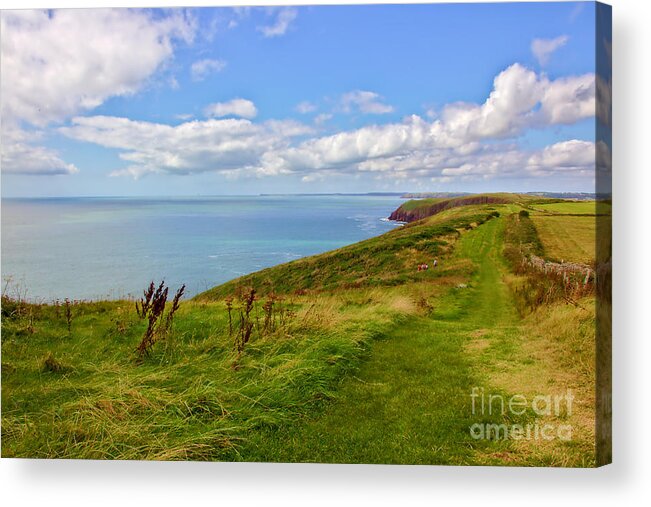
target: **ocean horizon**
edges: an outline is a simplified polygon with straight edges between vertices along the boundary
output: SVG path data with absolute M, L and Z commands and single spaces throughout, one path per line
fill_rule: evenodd
M 1 269 L 3 285 L 31 301 L 50 301 L 64 298 L 89 300 L 137 297 L 149 282 L 163 280 L 174 289 L 184 283 L 188 297 L 243 275 L 282 263 L 342 247 L 383 233 L 396 227 L 397 223 L 386 221 L 389 214 L 403 202 L 398 194 L 329 194 L 307 195 L 274 194 L 238 196 L 102 197 L 70 197 L 2 198 L 2 249 Z

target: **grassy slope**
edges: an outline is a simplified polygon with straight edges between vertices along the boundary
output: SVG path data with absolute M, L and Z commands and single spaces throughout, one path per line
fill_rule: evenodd
M 331 397 L 341 377 L 358 364 L 369 343 L 413 309 L 409 302 L 374 291 L 361 291 L 342 301 L 324 297 L 292 302 L 296 316 L 284 330 L 268 336 L 255 337 L 239 361 L 233 351 L 223 303 L 184 303 L 176 319 L 173 339 L 156 345 L 153 355 L 138 365 L 133 352 L 144 329 L 128 302 L 82 304 L 73 307 L 72 333 L 68 334 L 64 319 L 52 307 L 32 308 L 31 330 L 26 321 L 3 318 L 2 361 L 2 456 L 145 459 L 236 459 L 240 440 L 263 426 L 272 426 L 306 412 Z
M 462 349 L 470 336 L 481 328 L 499 326 L 499 333 L 513 333 L 515 314 L 495 263 L 498 250 L 501 221 L 495 220 L 464 236 L 455 255 L 456 259 L 470 259 L 478 266 L 469 288 L 451 288 L 435 302 L 431 316 L 413 318 L 387 335 L 385 340 L 375 346 L 371 357 L 356 376 L 344 384 L 335 403 L 324 415 L 287 429 L 286 433 L 260 434 L 250 443 L 251 453 L 257 459 L 268 461 L 296 461 L 388 463 L 455 464 L 475 462 L 476 448 L 491 452 L 504 449 L 504 442 L 477 444 L 470 436 L 468 429 L 475 419 L 470 410 L 469 395 L 473 386 L 487 387 L 484 380 Z M 497 305 L 499 313 L 492 311 Z
M 500 441 L 478 441 L 471 438 L 468 429 L 476 421 L 512 424 L 533 422 L 533 415 L 473 415 L 469 399 L 473 387 L 483 388 L 486 393 L 509 395 L 517 392 L 532 398 L 548 387 L 535 382 L 536 376 L 552 383 L 559 378 L 558 361 L 543 355 L 534 360 L 522 348 L 537 347 L 555 334 L 548 328 L 548 317 L 542 312 L 524 322 L 527 336 L 538 333 L 535 340 L 526 339 L 509 291 L 502 279 L 507 273 L 501 253 L 503 220 L 494 220 L 465 235 L 458 244 L 456 259 L 472 259 L 475 269 L 468 288 L 450 288 L 435 300 L 431 315 L 412 318 L 389 333 L 373 347 L 371 356 L 356 375 L 344 383 L 335 401 L 325 413 L 286 426 L 280 431 L 258 433 L 251 438 L 244 449 L 244 455 L 251 459 L 265 461 L 430 464 L 506 464 L 513 465 L 584 466 L 593 464 L 589 406 L 592 402 L 588 391 L 582 391 L 585 410 L 571 418 L 571 423 L 581 428 L 573 442 L 519 443 Z M 506 367 L 522 384 L 500 376 Z M 566 377 L 563 383 L 554 387 L 556 393 L 568 385 Z M 584 349 L 589 342 L 584 335 L 579 341 Z M 580 378 L 589 384 L 590 372 Z
M 408 316 L 418 312 L 416 301 L 435 295 L 439 285 L 422 283 L 438 278 L 442 287 L 463 274 L 466 264 L 451 264 L 448 269 L 415 274 L 415 261 L 422 262 L 422 256 L 456 237 L 456 228 L 483 220 L 489 212 L 476 209 L 463 214 L 456 210 L 425 225 L 393 231 L 388 239 L 383 237 L 321 256 L 284 265 L 256 274 L 263 292 L 270 278 L 276 291 L 291 290 L 295 282 L 311 281 L 309 287 L 322 289 L 343 279 L 357 280 L 361 269 L 376 275 L 356 290 L 343 290 L 334 295 L 322 294 L 290 295 L 284 304 L 296 314 L 287 328 L 271 336 L 255 338 L 233 371 L 234 358 L 222 296 L 232 294 L 237 282 L 181 305 L 173 339 L 157 345 L 153 355 L 139 366 L 133 354 L 145 325 L 137 319 L 131 302 L 85 303 L 73 306 L 72 332 L 68 334 L 62 307 L 24 306 L 19 316 L 10 316 L 8 305 L 3 305 L 2 354 L 3 456 L 177 459 L 236 459 L 240 440 L 263 426 L 274 426 L 285 420 L 310 411 L 332 395 L 340 379 L 359 364 L 371 341 Z M 62 368 L 56 372 L 46 365 L 49 356 Z M 314 265 L 324 271 L 324 276 L 314 276 Z M 405 277 L 415 283 L 400 285 L 399 277 Z M 347 272 L 338 264 L 347 258 Z M 336 275 L 327 274 L 328 265 Z
M 273 291 L 284 293 L 354 289 L 362 287 L 376 287 L 397 286 L 427 278 L 436 278 L 442 274 L 442 270 L 430 270 L 425 273 L 417 273 L 416 266 L 421 263 L 432 263 L 433 259 L 445 256 L 449 253 L 460 231 L 468 229 L 489 219 L 496 208 L 492 206 L 475 206 L 451 209 L 426 220 L 395 229 L 382 235 L 330 252 L 294 261 L 257 272 L 237 279 L 200 294 L 195 298 L 199 301 L 217 300 L 233 293 L 238 286 L 253 286 L 261 293 Z
M 588 430 L 569 447 L 559 444 L 544 446 L 471 441 L 466 430 L 470 420 L 468 396 L 471 386 L 484 386 L 492 392 L 522 392 L 508 379 L 521 378 L 531 393 L 546 392 L 549 386 L 590 386 L 590 369 L 576 373 L 565 361 L 589 362 L 590 316 L 581 314 L 582 332 L 557 323 L 567 322 L 575 308 L 544 308 L 520 322 L 501 278 L 507 277 L 501 258 L 501 218 L 484 221 L 496 209 L 504 216 L 520 209 L 513 204 L 456 208 L 344 249 L 265 270 L 206 292 L 181 306 L 173 339 L 157 345 L 151 358 L 137 366 L 132 353 L 144 329 L 128 302 L 96 303 L 75 306 L 72 334 L 67 333 L 64 320 L 53 307 L 31 307 L 19 318 L 3 318 L 2 363 L 2 456 L 165 459 L 280 460 L 579 465 L 592 462 Z M 287 294 L 284 304 L 295 313 L 289 324 L 272 335 L 255 337 L 239 361 L 233 352 L 222 298 L 244 284 Z M 442 262 L 438 269 L 417 273 L 414 266 L 435 256 Z M 56 373 L 44 365 L 49 354 L 64 368 Z M 532 353 L 551 341 L 553 356 Z M 581 420 L 589 427 L 590 399 L 586 400 Z M 505 378 L 498 373 L 509 370 L 514 374 Z

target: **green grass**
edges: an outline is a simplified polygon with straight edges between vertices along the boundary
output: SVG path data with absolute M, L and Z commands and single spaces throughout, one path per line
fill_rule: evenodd
M 567 214 L 594 215 L 598 213 L 601 214 L 610 214 L 612 207 L 610 203 L 598 201 L 568 201 L 566 202 L 558 202 L 547 204 L 537 204 L 533 205 L 533 208 L 544 212 Z
M 266 432 L 256 435 L 245 447 L 246 455 L 265 461 L 287 461 L 373 463 L 461 464 L 474 462 L 477 448 L 484 452 L 496 452 L 504 449 L 504 442 L 478 442 L 472 439 L 468 429 L 476 420 L 471 411 L 469 396 L 474 386 L 487 387 L 463 352 L 463 347 L 472 333 L 480 326 L 513 325 L 515 317 L 504 288 L 499 280 L 499 270 L 494 271 L 495 253 L 499 247 L 498 238 L 502 224 L 495 220 L 463 236 L 457 258 L 471 258 L 478 268 L 469 283 L 473 288 L 451 288 L 434 301 L 432 314 L 427 317 L 415 317 L 396 328 L 374 347 L 372 354 L 356 376 L 347 380 L 329 410 L 321 416 L 289 426 L 284 431 Z
M 510 203 L 458 206 L 374 238 L 335 251 L 270 268 L 227 283 L 182 303 L 170 337 L 155 344 L 151 355 L 140 362 L 135 352 L 146 325 L 137 318 L 132 300 L 74 304 L 70 333 L 61 306 L 20 304 L 2 297 L 2 454 L 6 457 L 287 461 L 588 466 L 594 463 L 590 431 L 593 378 L 590 364 L 594 338 L 594 315 L 579 308 L 556 305 L 541 307 L 522 320 L 509 287 L 513 279 L 503 255 L 504 240 L 542 248 L 531 219 L 518 220 L 520 203 L 515 196 Z M 584 397 L 576 421 L 581 430 L 575 441 L 550 443 L 471 439 L 468 427 L 478 420 L 471 412 L 470 393 L 473 386 L 504 395 L 546 393 L 570 386 Z M 224 299 L 244 287 L 256 287 L 260 298 L 253 313 L 254 335 L 240 356 L 234 351 Z M 282 296 L 285 320 L 272 331 L 262 332 L 263 304 L 271 292 Z M 537 420 L 530 411 L 521 416 L 479 416 L 480 422 L 526 423 Z M 417 264 L 438 259 L 439 267 L 418 273 Z
M 434 301 L 432 313 L 425 317 L 413 317 L 386 335 L 382 341 L 374 345 L 370 357 L 355 376 L 346 380 L 326 412 L 286 425 L 279 430 L 258 432 L 244 446 L 243 455 L 252 460 L 294 462 L 431 464 L 482 464 L 590 466 L 593 462 L 589 431 L 581 440 L 579 445 L 570 444 L 519 446 L 503 440 L 475 440 L 470 436 L 469 427 L 478 421 L 510 424 L 532 422 L 532 416 L 473 414 L 470 395 L 474 386 L 493 394 L 522 393 L 520 386 L 495 382 L 492 376 L 505 362 L 520 371 L 532 370 L 532 361 L 521 353 L 521 326 L 507 286 L 502 280 L 506 269 L 501 253 L 503 221 L 495 220 L 465 235 L 459 243 L 456 257 L 472 260 L 475 268 L 467 288 L 450 288 Z M 484 343 L 481 356 L 468 351 L 478 338 Z M 555 372 L 537 365 L 538 369 L 555 378 Z
M 360 364 L 371 342 L 418 310 L 416 303 L 438 291 L 432 280 L 461 276 L 465 266 L 452 264 L 443 270 L 417 273 L 413 263 L 400 271 L 405 255 L 419 256 L 444 242 L 436 235 L 457 236 L 456 227 L 469 227 L 487 216 L 478 209 L 466 215 L 452 213 L 447 221 L 397 230 L 390 234 L 390 240 L 380 239 L 323 256 L 339 261 L 351 251 L 368 256 L 364 262 L 353 258 L 349 266 L 372 266 L 379 275 L 389 264 L 398 271 L 386 280 L 381 291 L 371 284 L 352 290 L 297 295 L 290 292 L 283 304 L 294 312 L 288 327 L 270 336 L 255 336 L 238 360 L 229 337 L 225 302 L 214 292 L 182 305 L 176 317 L 172 337 L 155 345 L 153 354 L 140 365 L 134 352 L 146 325 L 136 317 L 133 301 L 74 304 L 72 328 L 68 334 L 63 308 L 45 305 L 20 305 L 21 315 L 12 314 L 12 302 L 3 299 L 2 342 L 3 456 L 147 459 L 238 459 L 241 443 L 262 427 L 274 427 L 287 420 L 309 413 L 332 397 L 341 379 Z M 275 268 L 276 293 L 288 287 L 291 272 L 327 285 L 331 277 L 314 277 L 311 270 L 296 270 L 305 260 Z M 222 296 L 232 295 L 240 282 L 220 288 Z M 309 261 L 325 269 L 332 261 L 312 257 Z M 261 272 L 257 281 L 268 290 L 268 272 Z M 392 278 L 408 275 L 414 283 L 401 285 Z M 341 270 L 334 280 L 351 275 Z M 60 369 L 48 367 L 46 363 L 62 365 Z M 375 255 L 378 265 L 367 259 Z M 393 245 L 388 254 L 381 249 Z M 256 312 L 262 313 L 260 300 Z
M 432 205 L 446 200 L 446 198 L 425 198 L 421 199 L 412 199 L 407 201 L 401 205 L 401 208 L 407 211 L 411 211 L 420 207 L 428 207 Z
M 400 320 L 401 313 L 390 308 L 382 295 L 359 292 L 343 304 L 326 299 L 293 302 L 295 316 L 285 330 L 266 337 L 255 337 L 238 360 L 229 337 L 223 303 L 185 303 L 176 318 L 173 338 L 155 345 L 154 354 L 139 365 L 134 352 L 144 328 L 127 302 L 84 304 L 74 306 L 72 332 L 69 336 L 63 318 L 57 318 L 52 307 L 31 308 L 33 329 L 26 330 L 23 322 L 3 318 L 2 358 L 3 456 L 136 459 L 236 459 L 240 441 L 261 427 L 270 427 L 309 411 L 332 396 L 339 379 L 358 364 L 369 342 Z M 45 361 L 61 365 L 60 371 L 52 371 Z M 362 312 L 354 307 L 364 302 Z M 336 321 L 329 316 L 337 312 Z
M 575 216 L 534 214 L 531 218 L 537 230 L 547 258 L 551 260 L 589 264 L 595 263 L 596 236 L 596 218 L 592 216 Z
M 222 298 L 231 293 L 239 286 L 253 286 L 262 294 L 272 290 L 281 293 L 295 293 L 354 289 L 366 287 L 397 286 L 425 279 L 434 279 L 442 275 L 443 270 L 430 270 L 423 273 L 416 270 L 417 265 L 423 263 L 433 264 L 433 260 L 448 255 L 460 232 L 483 223 L 493 218 L 492 214 L 496 208 L 485 206 L 451 209 L 430 219 L 395 229 L 380 236 L 330 252 L 302 259 L 270 268 L 242 277 L 200 294 L 196 299 L 200 301 L 208 301 Z

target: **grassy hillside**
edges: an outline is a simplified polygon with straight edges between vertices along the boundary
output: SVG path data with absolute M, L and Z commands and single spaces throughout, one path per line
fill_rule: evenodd
M 340 249 L 273 267 L 242 277 L 198 295 L 196 299 L 200 301 L 216 300 L 234 292 L 238 286 L 252 286 L 262 295 L 272 291 L 283 293 L 304 293 L 328 290 L 341 290 L 368 287 L 394 286 L 425 279 L 434 279 L 445 273 L 450 275 L 450 270 L 430 270 L 421 273 L 416 270 L 417 264 L 430 263 L 435 259 L 449 255 L 456 240 L 462 232 L 482 224 L 500 214 L 495 208 L 488 206 L 475 206 L 471 208 L 449 210 L 427 220 L 397 228 L 380 236 Z
M 234 460 L 588 466 L 594 463 L 594 368 L 594 304 L 589 292 L 573 305 L 566 305 L 562 288 L 548 293 L 559 297 L 531 300 L 531 288 L 541 275 L 516 269 L 503 255 L 547 254 L 533 218 L 520 218 L 519 196 L 507 202 L 456 206 L 382 235 L 341 249 L 253 273 L 182 302 L 169 332 L 161 333 L 148 355 L 141 357 L 135 352 L 148 324 L 136 314 L 134 301 L 31 305 L 5 292 L 2 304 L 2 456 L 33 457 Z M 482 414 L 482 423 L 508 424 L 569 421 L 576 430 L 573 440 L 546 442 L 472 438 L 467 430 L 479 417 L 470 410 L 469 395 L 474 387 L 489 393 L 532 396 L 572 389 L 577 395 L 576 411 L 543 418 L 528 409 L 522 414 Z M 427 271 L 416 270 L 422 262 L 431 265 Z M 246 344 L 236 346 L 247 329 Z
M 139 361 L 134 351 L 145 328 L 136 316 L 131 302 L 74 304 L 71 333 L 67 331 L 65 320 L 51 307 L 27 307 L 25 316 L 3 318 L 2 362 L 2 456 L 114 459 L 238 459 L 238 447 L 251 431 L 274 426 L 308 412 L 332 396 L 341 377 L 359 362 L 368 343 L 401 319 L 404 312 L 413 309 L 377 293 L 358 293 L 344 303 L 325 298 L 292 303 L 294 315 L 288 323 L 267 334 L 256 335 L 242 356 L 238 357 L 228 333 L 227 315 L 221 302 L 212 304 L 186 302 L 175 320 L 173 336 L 158 345 L 145 361 Z

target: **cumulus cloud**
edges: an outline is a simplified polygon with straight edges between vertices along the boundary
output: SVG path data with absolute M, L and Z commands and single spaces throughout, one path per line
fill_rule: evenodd
M 590 167 L 594 169 L 596 157 L 595 144 L 592 142 L 577 140 L 568 140 L 546 147 L 538 152 L 531 155 L 527 161 L 527 168 L 534 172 L 542 170 L 549 171 L 568 170 L 572 169 L 579 170 Z
M 390 165 L 397 161 L 404 165 L 416 159 L 422 166 L 424 157 L 430 162 L 444 156 L 447 161 L 450 151 L 456 156 L 474 157 L 481 141 L 507 139 L 517 137 L 530 128 L 539 128 L 559 124 L 569 124 L 595 115 L 595 96 L 594 75 L 568 77 L 552 81 L 516 63 L 495 77 L 493 90 L 483 104 L 456 103 L 444 108 L 441 117 L 429 122 L 414 114 L 399 123 L 392 123 L 380 126 L 371 125 L 359 129 L 305 141 L 296 146 L 290 146 L 280 151 L 265 153 L 260 164 L 276 171 L 320 171 L 332 169 L 367 169 Z M 484 164 L 480 168 L 488 174 L 496 170 L 496 166 Z M 449 174 L 462 174 L 460 167 L 449 167 Z
M 278 9 L 274 22 L 270 25 L 261 26 L 257 29 L 266 37 L 276 37 L 284 35 L 298 15 L 298 11 L 294 8 L 287 7 Z
M 219 102 L 208 105 L 204 110 L 205 117 L 214 117 L 237 116 L 243 118 L 251 119 L 257 116 L 257 109 L 255 105 L 252 101 L 240 98 L 236 98 L 226 102 Z
M 585 74 L 587 75 L 560 78 L 550 83 L 544 78 L 544 93 L 541 99 L 541 106 L 540 115 L 543 122 L 549 124 L 571 124 L 583 119 L 595 116 L 596 100 L 595 74 Z
M 34 144 L 40 136 L 36 134 L 27 132 L 18 128 L 8 128 L 3 124 L 2 133 L 2 141 L 0 149 L 0 156 L 3 172 L 11 174 L 40 175 L 58 175 L 73 174 L 78 172 L 78 168 L 72 164 L 67 163 L 61 159 L 56 151 Z
M 566 35 L 562 35 L 552 39 L 534 39 L 531 44 L 531 50 L 541 66 L 545 66 L 548 62 L 552 54 L 567 43 L 570 38 Z
M 209 75 L 216 72 L 219 72 L 225 68 L 226 62 L 222 60 L 214 59 L 204 59 L 194 62 L 191 66 L 191 73 L 192 79 L 196 81 L 200 81 L 204 79 Z
M 53 10 L 51 11 L 3 11 L 1 17 L 2 39 L 1 44 L 2 72 L 1 89 L 3 118 L 17 119 L 41 126 L 54 121 L 60 121 L 81 111 L 93 109 L 112 96 L 131 95 L 173 54 L 173 40 L 191 41 L 194 35 L 194 22 L 180 11 L 164 17 L 154 18 L 145 11 L 121 9 L 112 10 L 98 9 Z
M 493 138 L 504 138 L 518 135 L 527 128 L 558 124 L 570 124 L 595 115 L 595 78 L 594 74 L 561 78 L 551 81 L 543 75 L 539 75 L 519 64 L 514 64 L 499 74 L 494 81 L 493 89 L 486 101 L 482 105 L 463 103 L 451 104 L 444 108 L 441 117 L 448 133 L 454 137 L 470 140 Z
M 380 175 L 390 175 L 399 174 L 403 177 L 416 177 L 441 178 L 482 179 L 509 177 L 534 177 L 586 172 L 594 172 L 595 164 L 595 145 L 591 142 L 572 140 L 551 145 L 539 150 L 528 151 L 511 144 L 482 145 L 474 152 L 470 153 L 449 148 L 427 151 L 418 151 L 403 156 L 366 161 L 359 165 L 359 170 L 373 172 Z
M 243 117 L 253 117 L 255 105 L 242 99 L 210 105 L 206 113 L 213 117 L 237 115 L 243 118 L 194 121 L 175 126 L 110 117 L 75 118 L 71 127 L 58 129 L 62 133 L 72 138 L 122 150 L 120 157 L 131 165 L 116 172 L 137 177 L 152 172 L 190 173 L 208 171 L 219 171 L 231 177 L 297 174 L 308 182 L 332 174 L 355 174 L 368 173 L 391 178 L 495 178 L 510 175 L 541 176 L 553 173 L 566 174 L 594 171 L 596 150 L 593 142 L 577 140 L 564 141 L 540 150 L 522 150 L 515 140 L 529 129 L 571 123 L 595 115 L 595 87 L 593 75 L 573 76 L 552 80 L 516 64 L 506 69 L 495 78 L 492 92 L 482 104 L 454 103 L 443 108 L 441 114 L 431 121 L 413 114 L 398 122 L 368 126 L 318 137 L 311 127 L 297 121 L 270 121 L 255 123 Z
M 356 112 L 360 112 L 364 114 L 384 114 L 393 112 L 394 108 L 391 106 L 383 103 L 380 95 L 374 92 L 368 91 L 356 90 L 345 94 L 341 97 L 340 104 L 341 110 L 346 113 Z
M 312 133 L 311 129 L 293 121 L 271 121 L 257 124 L 245 119 L 211 119 L 203 121 L 190 121 L 176 126 L 105 116 L 73 118 L 71 127 L 59 127 L 59 132 L 71 138 L 122 150 L 119 158 L 130 163 L 128 167 L 114 171 L 113 175 L 128 175 L 136 177 L 155 172 L 182 174 L 210 171 L 248 171 L 252 174 L 261 174 L 265 172 L 257 165 L 264 152 L 282 148 L 287 145 L 293 137 Z
M 155 17 L 146 11 L 138 10 L 77 9 L 73 10 L 62 9 L 51 11 L 26 10 L 18 11 L 3 11 L 0 15 L 2 78 L 0 82 L 0 110 L 3 121 L 2 152 L 2 171 L 30 174 L 73 174 L 77 169 L 61 160 L 52 150 L 34 145 L 35 136 L 27 136 L 23 128 L 25 124 L 41 127 L 64 120 L 75 114 L 93 109 L 110 97 L 132 95 L 144 86 L 152 75 L 161 69 L 172 56 L 175 41 L 192 42 L 195 30 L 195 21 L 183 11 Z
M 435 140 L 431 134 L 431 125 L 414 115 L 403 123 L 364 127 L 356 130 L 308 140 L 295 147 L 288 148 L 281 152 L 266 153 L 261 164 L 279 169 L 296 171 L 331 169 L 349 167 L 369 159 L 392 156 L 426 147 Z

